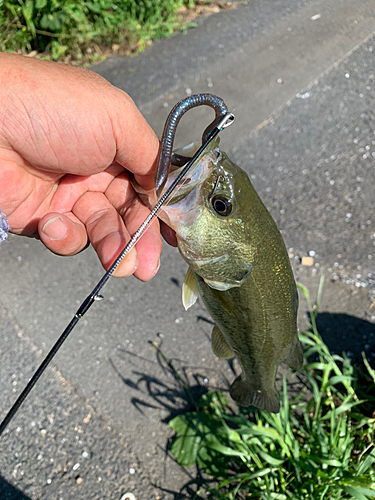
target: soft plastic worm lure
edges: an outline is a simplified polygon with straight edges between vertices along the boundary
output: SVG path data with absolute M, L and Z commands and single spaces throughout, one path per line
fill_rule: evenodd
M 206 105 L 212 107 L 215 111 L 215 119 L 204 131 L 202 137 L 202 144 L 206 144 L 211 133 L 228 113 L 227 107 L 221 98 L 212 94 L 195 94 L 177 103 L 171 111 L 166 121 L 162 137 L 158 158 L 155 179 L 155 184 L 157 196 L 160 196 L 169 174 L 171 163 L 179 166 L 185 164 L 190 158 L 180 156 L 172 153 L 173 144 L 176 131 L 179 122 L 183 115 L 189 110 L 195 107 Z M 228 126 L 233 120 L 235 115 L 229 114 L 229 119 Z

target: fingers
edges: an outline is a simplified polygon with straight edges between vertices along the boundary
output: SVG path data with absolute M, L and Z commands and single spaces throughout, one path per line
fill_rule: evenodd
M 40 239 L 48 249 L 57 254 L 67 256 L 74 255 L 80 252 L 87 244 L 87 233 L 84 225 L 72 214 L 61 214 L 52 212 L 41 218 L 38 224 L 38 231 Z
M 88 237 L 100 260 L 104 268 L 107 270 L 130 239 L 130 235 L 121 217 L 107 198 L 103 193 L 91 192 L 87 192 L 77 201 L 73 208 L 73 212 L 76 216 L 84 225 L 86 229 Z M 139 264 L 135 248 L 133 248 L 120 263 L 113 276 L 123 277 L 133 275 Z
M 38 227 L 40 239 L 48 249 L 57 254 L 67 256 L 76 254 L 83 250 L 90 240 L 104 268 L 108 269 L 130 239 L 129 235 L 120 216 L 116 211 L 106 200 L 104 196 L 99 193 L 87 193 L 74 208 L 76 212 L 86 223 L 82 223 L 74 214 L 66 214 L 50 213 L 41 219 Z M 119 265 L 113 276 L 122 277 L 132 275 L 139 265 L 136 249 L 132 249 Z M 99 207 L 91 211 L 87 209 L 92 206 L 92 198 L 96 198 L 95 202 L 99 203 Z M 145 279 L 149 279 L 146 274 Z
M 141 281 L 149 281 L 156 273 L 160 266 L 160 256 L 162 249 L 162 244 L 158 219 L 156 217 L 149 225 L 136 246 L 137 254 L 139 261 L 139 266 L 133 275 Z M 124 215 L 125 222 L 130 234 L 134 234 L 149 214 L 150 212 L 137 197 L 134 204 L 128 209 Z
M 38 230 L 40 239 L 47 248 L 58 255 L 68 256 L 77 254 L 85 248 L 89 240 L 97 253 L 104 268 L 108 269 L 138 228 L 149 214 L 149 210 L 134 195 L 130 205 L 118 207 L 119 213 L 103 193 L 86 192 L 76 203 L 73 209 L 74 213 L 61 214 L 54 212 L 47 214 L 39 221 Z M 148 281 L 155 275 L 159 268 L 162 245 L 158 220 L 155 218 L 136 245 L 123 260 L 115 271 L 114 276 L 123 277 L 133 274 L 142 281 Z M 115 182 L 114 190 L 118 193 Z
M 133 235 L 144 221 L 150 212 L 139 199 L 130 184 L 127 173 L 123 172 L 112 181 L 105 194 L 109 201 L 122 217 L 129 233 Z M 162 244 L 158 220 L 155 218 L 137 243 L 136 247 L 139 265 L 134 274 L 137 278 L 143 281 L 149 281 L 156 273 L 160 264 L 159 260 L 162 249 Z
M 32 183 L 32 196 L 21 199 L 24 218 L 36 220 L 43 215 L 38 224 L 38 234 L 47 248 L 60 255 L 73 255 L 82 250 L 90 240 L 104 267 L 108 268 L 149 212 L 126 186 L 115 197 L 111 192 L 112 179 L 121 174 L 124 168 L 134 173 L 139 184 L 149 190 L 153 185 L 154 171 L 159 145 L 158 139 L 129 96 L 94 73 L 76 68 L 0 54 L 0 58 L 5 69 L 5 86 L 1 94 L 7 97 L 0 102 L 5 106 L 3 114 L 10 119 L 5 120 L 2 132 L 8 145 L 22 160 L 28 176 L 33 182 L 38 179 L 37 184 Z M 157 272 L 161 248 L 161 241 L 158 222 L 155 221 L 137 245 L 121 263 L 116 272 L 119 277 L 135 273 L 140 280 L 149 280 Z M 28 224 L 22 220 L 21 230 Z M 19 91 L 14 93 L 14 84 Z M 30 115 L 36 119 L 30 121 Z
M 50 250 L 60 255 L 73 255 L 82 250 L 86 245 L 90 241 L 105 269 L 107 270 L 148 215 L 149 211 L 138 198 L 131 185 L 127 174 L 121 166 L 115 164 L 104 172 L 89 177 L 67 176 L 61 181 L 51 204 L 52 213 L 45 216 L 40 222 L 38 228 L 41 240 Z M 128 276 L 134 273 L 137 278 L 143 281 L 147 281 L 155 275 L 159 267 L 159 259 L 162 247 L 158 221 L 156 221 L 146 232 L 133 250 L 121 262 L 115 272 L 114 276 Z

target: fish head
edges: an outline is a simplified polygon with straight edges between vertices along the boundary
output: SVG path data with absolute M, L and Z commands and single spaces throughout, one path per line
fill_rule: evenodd
M 227 155 L 218 148 L 219 143 L 218 138 L 204 153 L 200 160 L 193 165 L 182 183 L 173 194 L 167 205 L 162 208 L 161 219 L 169 225 L 176 233 L 179 251 L 189 265 L 210 287 L 223 291 L 233 287 L 241 286 L 251 272 L 257 256 L 258 240 L 260 236 L 260 231 L 252 232 L 252 225 L 257 225 L 255 209 L 258 205 L 259 199 L 246 173 L 229 159 Z

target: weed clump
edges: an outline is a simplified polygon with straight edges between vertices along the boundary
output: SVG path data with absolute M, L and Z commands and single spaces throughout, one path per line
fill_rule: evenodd
M 191 0 L 46 0 L 0 0 L 0 50 L 22 53 L 40 53 L 47 59 L 69 62 L 93 62 L 104 54 L 106 48 L 116 52 L 122 46 L 126 52 L 138 52 L 151 43 L 151 39 L 171 35 L 178 25 L 176 13 L 182 6 L 192 7 L 195 3 Z

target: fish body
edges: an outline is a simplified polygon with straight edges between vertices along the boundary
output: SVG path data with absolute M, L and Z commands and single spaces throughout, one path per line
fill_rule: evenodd
M 183 302 L 186 308 L 190 307 L 200 295 L 215 324 L 212 334 L 212 350 L 218 357 L 226 359 L 235 356 L 243 371 L 235 380 L 230 389 L 231 397 L 239 404 L 245 406 L 252 405 L 270 412 L 279 412 L 279 400 L 275 387 L 276 372 L 279 364 L 283 362 L 298 370 L 302 365 L 302 353 L 297 334 L 297 317 L 298 299 L 296 287 L 287 252 L 281 235 L 274 221 L 253 187 L 246 172 L 233 163 L 225 153 L 218 151 L 218 139 L 189 171 L 188 176 L 174 193 L 159 217 L 176 231 L 179 251 L 189 266 L 183 287 Z M 148 205 L 153 207 L 155 195 L 150 192 L 140 194 Z

